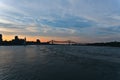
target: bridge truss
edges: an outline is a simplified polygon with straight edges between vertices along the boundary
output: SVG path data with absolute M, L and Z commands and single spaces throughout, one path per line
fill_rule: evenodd
M 47 42 L 51 43 L 49 44 L 70 44 L 68 45 L 74 44 L 78 44 L 78 43 L 70 40 L 64 41 L 60 41 L 52 40 Z

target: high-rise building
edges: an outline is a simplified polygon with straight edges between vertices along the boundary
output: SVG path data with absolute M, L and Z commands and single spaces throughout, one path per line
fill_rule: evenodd
M 38 39 L 35 41 L 38 43 L 40 43 L 40 40 Z
M 26 37 L 25 39 L 21 39 L 17 36 L 14 36 L 16 37 L 12 40 L 12 44 L 15 45 L 25 45 L 26 43 Z
M 15 36 L 15 40 L 19 40 L 18 36 Z
M 0 43 L 1 45 L 3 40 L 2 39 L 2 34 L 0 34 Z

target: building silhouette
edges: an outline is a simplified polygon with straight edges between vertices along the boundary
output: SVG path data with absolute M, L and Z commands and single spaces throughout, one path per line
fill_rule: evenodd
M 1 45 L 3 41 L 2 38 L 2 34 L 0 34 L 0 45 Z
M 5 40 L 6 41 L 3 41 L 2 36 L 2 34 L 0 34 L 0 46 L 3 46 L 1 45 L 5 46 L 18 45 L 48 45 L 50 43 L 48 42 L 42 42 L 38 39 L 35 40 L 37 41 L 26 41 L 26 37 L 23 39 L 22 39 L 17 36 L 13 37 L 15 38 L 9 41 Z
M 15 40 L 19 40 L 18 36 L 15 36 Z
M 14 36 L 16 37 L 12 40 L 12 44 L 15 45 L 25 45 L 26 41 L 26 37 L 25 39 L 19 39 L 19 37 L 18 36 Z
M 36 40 L 37 43 L 41 43 L 39 39 Z

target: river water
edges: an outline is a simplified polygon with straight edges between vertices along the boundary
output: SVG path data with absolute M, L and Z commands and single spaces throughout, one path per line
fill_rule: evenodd
M 1 46 L 0 49 L 0 80 L 120 80 L 120 48 L 112 47 L 101 47 L 83 46 L 79 46 L 51 45 L 42 45 L 40 46 Z

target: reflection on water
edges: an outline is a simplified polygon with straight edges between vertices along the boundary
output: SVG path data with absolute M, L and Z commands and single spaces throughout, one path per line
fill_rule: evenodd
M 120 80 L 120 50 L 119 48 L 107 47 L 100 47 L 80 46 L 59 46 L 61 45 L 53 46 L 46 46 L 42 45 L 44 46 L 1 46 L 0 49 L 0 80 Z

